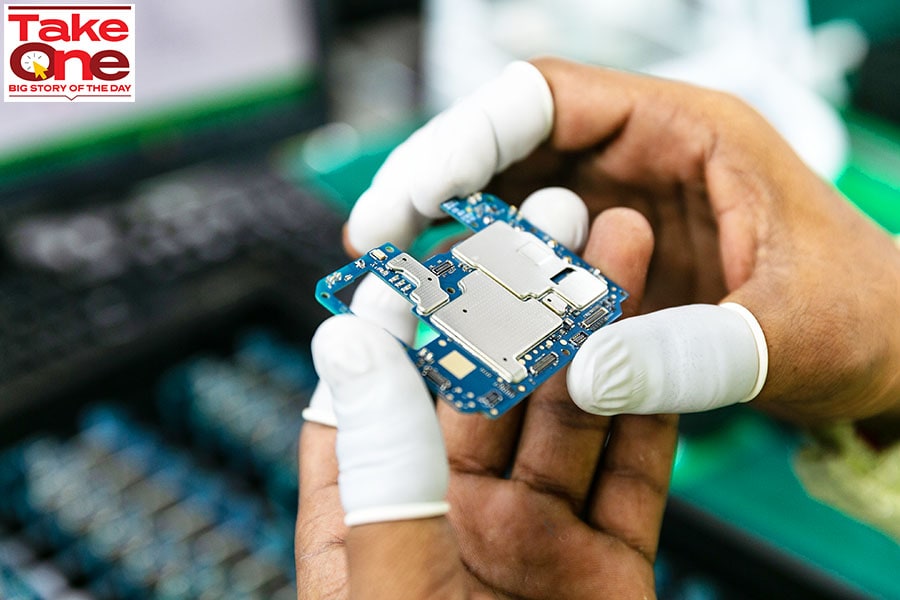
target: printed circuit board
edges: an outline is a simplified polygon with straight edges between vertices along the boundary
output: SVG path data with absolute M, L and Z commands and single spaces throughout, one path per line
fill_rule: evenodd
M 352 312 L 336 294 L 368 272 L 378 277 L 411 303 L 413 313 L 438 335 L 419 348 L 407 347 L 409 356 L 433 392 L 461 412 L 480 412 L 495 419 L 517 404 L 554 373 L 565 366 L 592 333 L 621 316 L 621 303 L 628 294 L 596 269 L 523 218 L 516 209 L 494 196 L 482 193 L 446 201 L 441 208 L 473 231 L 473 235 L 454 245 L 449 252 L 437 254 L 421 262 L 388 242 L 319 281 L 316 291 L 318 301 L 335 314 Z

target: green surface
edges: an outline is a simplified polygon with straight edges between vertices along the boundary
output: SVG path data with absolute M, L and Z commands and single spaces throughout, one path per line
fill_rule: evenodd
M 748 409 L 714 433 L 698 437 L 681 437 L 672 483 L 673 494 L 813 565 L 869 593 L 882 597 L 900 597 L 900 545 L 887 536 L 856 520 L 809 497 L 794 474 L 791 464 L 802 439 L 795 431 L 780 426 Z
M 369 185 L 374 174 L 392 149 L 409 136 L 422 121 L 412 120 L 409 124 L 384 132 L 376 132 L 362 135 L 359 145 L 353 145 L 346 155 L 342 156 L 328 148 L 327 144 L 317 144 L 314 151 L 320 155 L 315 157 L 314 163 L 328 163 L 327 169 L 313 169 L 306 157 L 303 138 L 289 144 L 287 152 L 283 153 L 281 161 L 283 169 L 288 176 L 299 181 L 310 182 L 343 214 L 348 215 L 352 206 L 356 200 Z
M 836 182 L 838 188 L 866 213 L 892 233 L 900 233 L 900 129 L 879 120 L 855 113 L 846 113 L 845 118 L 850 136 L 850 163 Z
M 870 40 L 876 42 L 897 37 L 900 30 L 900 13 L 897 9 L 897 0 L 809 0 L 810 21 L 815 25 L 834 20 L 851 19 L 861 26 Z
M 40 139 L 33 144 L 0 154 L 0 184 L 8 185 L 21 181 L 28 181 L 54 171 L 59 166 L 89 168 L 103 157 L 135 153 L 144 148 L 162 148 L 169 144 L 176 144 L 194 134 L 225 129 L 236 123 L 273 110 L 281 106 L 291 106 L 318 84 L 312 77 L 301 80 L 292 77 L 282 80 L 261 82 L 230 94 L 218 94 L 195 98 L 187 105 L 182 104 L 159 108 L 128 120 L 120 121 L 108 126 L 96 126 L 52 139 Z

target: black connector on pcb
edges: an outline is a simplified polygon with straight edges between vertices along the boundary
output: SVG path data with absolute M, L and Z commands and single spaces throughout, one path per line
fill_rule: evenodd
M 436 276 L 441 277 L 452 272 L 455 268 L 454 264 L 450 261 L 446 261 L 432 267 L 431 266 L 431 270 Z
M 531 375 L 537 375 L 539 374 L 548 368 L 556 364 L 558 360 L 558 355 L 552 352 L 543 356 L 535 362 L 535 363 L 530 369 Z
M 579 332 L 574 334 L 569 341 L 570 344 L 574 346 L 579 347 L 586 341 L 589 336 L 583 332 Z
M 609 314 L 609 311 L 602 306 L 595 309 L 586 317 L 582 320 L 582 326 L 587 329 L 594 331 L 600 327 L 605 322 L 606 318 Z
M 430 367 L 426 367 L 423 371 L 424 376 L 438 387 L 440 391 L 445 391 L 451 387 L 451 381 Z

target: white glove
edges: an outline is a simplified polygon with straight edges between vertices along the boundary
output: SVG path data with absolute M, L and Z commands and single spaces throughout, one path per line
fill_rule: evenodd
M 570 393 L 582 409 L 599 414 L 681 412 L 706 410 L 752 399 L 762 387 L 767 376 L 768 356 L 763 332 L 754 316 L 741 306 L 682 307 L 626 320 L 596 332 L 579 352 L 568 373 Z M 525 157 L 550 135 L 553 123 L 553 98 L 547 82 L 532 64 L 516 61 L 496 79 L 430 121 L 392 152 L 352 211 L 348 223 L 349 242 L 360 252 L 389 241 L 405 247 L 431 219 L 440 215 L 440 203 L 453 196 L 470 194 L 482 188 L 496 172 Z M 558 226 L 570 217 L 550 210 L 546 214 Z M 535 220 L 539 228 L 546 224 Z
M 446 513 L 450 507 L 445 500 L 449 475 L 449 469 L 438 423 L 430 395 L 419 373 L 410 362 L 403 347 L 382 328 L 355 316 L 341 315 L 324 321 L 314 337 L 312 344 L 314 362 L 323 384 L 330 389 L 338 428 L 336 446 L 339 469 L 339 488 L 347 525 L 438 516 Z
M 574 402 L 585 411 L 601 415 L 699 412 L 751 400 L 757 395 L 765 382 L 768 361 L 765 340 L 758 322 L 746 308 L 734 303 L 724 303 L 718 306 L 697 304 L 666 309 L 613 323 L 590 337 L 576 355 L 567 373 L 568 390 Z
M 414 341 L 417 319 L 410 311 L 410 304 L 402 297 L 376 277 L 371 275 L 366 275 L 361 280 L 354 294 L 350 307 L 355 314 L 365 320 L 380 326 L 409 345 Z M 321 381 L 317 384 L 310 401 L 310 405 L 302 412 L 304 420 L 334 427 L 338 425 L 333 408 L 332 396 L 329 387 Z
M 349 242 L 359 251 L 363 252 L 388 241 L 406 248 L 424 227 L 427 219 L 442 216 L 440 204 L 451 197 L 468 195 L 483 188 L 494 174 L 526 156 L 549 135 L 553 121 L 552 97 L 547 83 L 534 66 L 525 62 L 514 62 L 498 78 L 434 118 L 393 151 L 376 174 L 370 187 L 360 198 L 352 210 L 348 223 Z

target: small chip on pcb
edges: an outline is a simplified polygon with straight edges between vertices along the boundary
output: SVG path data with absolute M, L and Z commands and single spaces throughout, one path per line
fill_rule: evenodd
M 489 408 L 493 408 L 502 400 L 502 396 L 498 392 L 494 391 L 491 391 L 479 398 L 479 401 Z
M 379 261 L 383 261 L 388 257 L 380 248 L 375 248 L 369 252 L 370 256 Z
M 454 271 L 455 267 L 454 263 L 450 261 L 445 261 L 431 267 L 432 272 L 439 277 L 443 277 L 445 275 Z
M 475 365 L 461 354 L 460 352 L 453 350 L 437 362 L 455 377 L 461 380 L 475 369 Z

